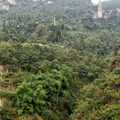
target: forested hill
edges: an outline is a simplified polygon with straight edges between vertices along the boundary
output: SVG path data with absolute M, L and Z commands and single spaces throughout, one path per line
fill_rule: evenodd
M 120 1 L 118 0 L 112 0 L 108 1 L 104 1 L 103 4 L 102 2 L 104 10 L 115 10 L 119 8 L 120 10 Z
M 120 43 L 120 11 L 119 0 L 113 0 L 102 2 L 102 8 L 103 16 L 94 18 L 94 15 L 98 13 L 98 6 L 93 4 L 90 0 L 33 0 L 17 0 L 13 1 L 9 0 L 1 0 L 0 3 L 1 8 L 0 13 L 0 120 L 119 120 L 120 116 Z

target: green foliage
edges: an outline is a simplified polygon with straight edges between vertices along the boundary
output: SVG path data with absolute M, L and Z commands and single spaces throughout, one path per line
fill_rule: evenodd
M 15 93 L 6 91 L 0 90 L 0 95 L 1 97 L 5 97 L 11 100 L 13 98 L 15 98 Z
M 19 109 L 18 114 L 27 113 L 33 114 L 34 113 L 41 113 L 42 110 L 45 104 L 45 103 L 44 99 L 46 98 L 46 94 L 45 90 L 43 90 L 41 85 L 37 84 L 38 83 L 32 84 L 28 83 L 28 84 L 25 82 L 23 82 L 21 86 L 19 86 L 16 92 L 17 101 L 16 102 L 16 106 L 20 107 L 20 111 Z M 33 89 L 31 87 L 32 85 Z
M 49 38 L 48 41 L 50 40 L 51 42 L 56 43 L 62 42 L 63 40 L 62 30 L 64 29 L 64 24 L 62 28 L 62 26 L 51 26 L 52 33 L 51 33 Z
M 15 115 L 17 114 L 17 110 L 14 106 L 13 104 L 12 106 L 12 102 L 9 102 L 11 101 L 4 98 L 4 100 L 3 98 L 4 102 L 3 106 L 0 107 L 0 118 L 1 120 L 5 120 L 9 119 L 13 120 Z
M 101 119 L 103 118 L 107 120 L 116 120 L 120 117 L 118 111 L 120 111 L 119 107 L 118 109 L 119 99 L 119 87 L 118 87 L 120 84 L 120 75 L 116 74 L 115 73 L 115 72 L 110 73 L 110 74 L 99 79 L 96 79 L 94 82 L 87 86 L 83 87 L 82 94 L 80 96 L 81 100 L 79 101 L 77 109 L 75 110 L 73 115 L 72 116 L 77 119 L 78 118 L 86 119 L 85 118 L 87 115 L 89 119 L 97 118 L 96 119 L 100 118 Z M 101 117 L 99 116 L 102 115 Z M 116 106 L 117 104 L 117 108 Z
M 120 3 L 118 0 L 114 0 L 106 1 L 102 3 L 104 11 L 108 13 L 112 10 L 111 16 L 107 19 L 102 18 L 98 19 L 92 19 L 93 12 L 97 10 L 97 6 L 93 6 L 90 0 L 51 0 L 53 4 L 48 4 L 48 1 L 44 1 L 40 0 L 35 2 L 31 0 L 16 0 L 17 4 L 14 5 L 6 4 L 11 6 L 9 11 L 0 10 L 0 64 L 9 66 L 8 69 L 9 73 L 4 73 L 4 70 L 0 69 L 0 90 L 0 96 L 7 99 L 12 102 L 11 108 L 18 108 L 13 115 L 12 109 L 10 109 L 4 105 L 0 110 L 1 119 L 34 119 L 42 119 L 34 116 L 35 113 L 42 115 L 45 120 L 67 120 L 70 114 L 73 120 L 77 119 L 86 120 L 116 120 L 120 118 L 119 94 L 120 76 L 120 58 L 119 56 L 120 52 L 119 48 L 120 38 L 120 27 L 119 25 L 120 17 L 117 11 Z M 53 21 L 54 17 L 56 25 L 53 25 Z M 116 55 L 118 57 L 112 57 Z M 8 91 L 2 91 L 4 90 L 10 90 Z M 115 51 L 115 46 L 117 47 Z M 9 92 L 14 91 L 16 92 Z
M 18 115 L 19 114 L 27 113 L 32 114 L 36 113 L 41 114 L 45 114 L 46 109 L 47 110 L 51 110 L 51 107 L 55 105 L 59 106 L 61 99 L 61 97 L 63 97 L 70 100 L 72 97 L 70 93 L 71 93 L 69 89 L 70 87 L 69 83 L 72 76 L 71 77 L 72 70 L 68 67 L 65 65 L 58 65 L 59 62 L 55 60 L 56 61 L 51 62 L 47 61 L 43 63 L 43 65 L 44 69 L 40 69 L 45 71 L 43 72 L 44 73 L 40 72 L 38 74 L 34 75 L 29 75 L 29 77 L 24 78 L 24 81 L 18 87 L 16 91 L 16 106 L 19 107 Z M 53 118 L 56 120 L 59 118 Z
M 106 113 L 106 120 L 117 120 L 116 115 L 117 112 L 115 110 L 109 109 L 108 109 Z
M 52 111 L 50 110 L 45 110 L 43 114 L 45 117 L 46 115 L 46 119 L 53 120 L 60 120 L 60 117 Z
M 103 6 L 105 10 L 110 10 L 108 9 L 114 10 L 115 10 L 115 9 L 120 7 L 120 1 L 118 0 L 116 0 L 112 1 L 114 0 L 109 0 L 109 2 L 107 1 L 103 2 Z M 108 8 L 108 6 L 109 6 L 109 7 Z
M 4 108 L 0 107 L 0 117 L 2 120 L 9 119 L 10 119 L 12 115 L 13 115 L 15 114 L 10 111 L 12 110 L 8 108 Z

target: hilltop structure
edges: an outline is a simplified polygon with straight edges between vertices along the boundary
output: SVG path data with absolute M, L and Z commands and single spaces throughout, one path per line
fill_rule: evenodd
M 96 19 L 97 18 L 102 18 L 103 17 L 103 13 L 101 0 L 99 0 L 97 13 L 96 14 L 95 12 L 93 17 Z
M 100 18 L 104 17 L 103 16 L 103 12 L 102 7 L 101 0 L 99 0 L 98 7 L 97 17 Z
M 15 0 L 7 0 L 7 2 L 11 4 L 15 4 Z
M 108 12 L 103 11 L 102 4 L 101 0 L 99 0 L 97 12 L 94 12 L 93 10 L 93 18 L 95 19 L 99 18 L 103 18 L 106 19 L 110 17 L 113 12 L 114 11 L 110 9 Z M 117 16 L 119 16 L 120 14 L 120 8 L 116 8 L 116 10 L 115 11 Z

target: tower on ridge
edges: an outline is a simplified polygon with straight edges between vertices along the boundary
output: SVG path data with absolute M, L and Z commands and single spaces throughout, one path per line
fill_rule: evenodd
M 98 7 L 98 11 L 97 16 L 98 18 L 102 18 L 103 17 L 103 13 L 102 8 L 101 0 L 99 0 Z

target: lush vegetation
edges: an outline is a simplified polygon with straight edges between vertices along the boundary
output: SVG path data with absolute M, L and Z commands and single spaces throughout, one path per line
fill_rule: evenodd
M 103 3 L 104 11 L 108 12 L 112 9 L 112 13 L 110 17 L 106 19 L 103 18 L 93 19 L 93 11 L 97 10 L 97 6 L 93 6 L 90 0 L 52 0 L 50 4 L 46 1 L 38 1 L 34 2 L 31 0 L 16 0 L 17 4 L 15 5 L 10 5 L 10 11 L 0 10 L 0 66 L 5 67 L 9 71 L 0 75 L 0 97 L 4 103 L 0 108 L 0 120 L 17 120 L 21 119 L 32 120 L 68 120 L 66 119 L 75 120 L 119 120 L 120 116 L 120 64 L 120 17 L 116 11 L 119 6 L 119 1 L 115 1 L 111 0 Z M 108 3 L 110 5 L 109 10 L 107 7 Z

